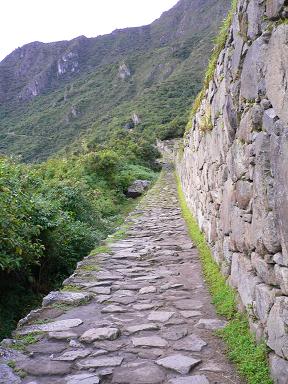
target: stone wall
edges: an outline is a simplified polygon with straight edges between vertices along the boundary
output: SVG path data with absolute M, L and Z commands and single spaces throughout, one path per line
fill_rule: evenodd
M 184 140 L 184 151 L 178 152 L 177 167 L 187 201 L 201 228 L 205 233 L 214 255 L 222 270 L 229 278 L 230 284 L 238 290 L 241 304 L 251 316 L 251 327 L 259 341 L 264 338 L 271 349 L 270 359 L 272 372 L 276 383 L 287 384 L 288 380 L 288 194 L 288 26 L 286 17 L 288 13 L 288 2 L 283 0 L 239 0 L 226 45 L 219 57 L 214 76 L 198 111 L 192 121 L 192 128 Z

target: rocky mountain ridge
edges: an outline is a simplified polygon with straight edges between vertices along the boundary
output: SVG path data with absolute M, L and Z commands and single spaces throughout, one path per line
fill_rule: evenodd
M 155 117 L 159 116 L 167 103 L 171 101 L 171 106 L 163 116 L 153 123 L 157 126 L 171 122 L 176 116 L 180 118 L 191 103 L 200 86 L 202 76 L 212 45 L 212 38 L 230 6 L 230 0 L 180 0 L 175 6 L 150 25 L 137 28 L 129 28 L 115 31 L 110 34 L 94 38 L 78 37 L 72 40 L 45 44 L 37 41 L 15 50 L 0 63 L 0 151 L 6 154 L 19 154 L 27 161 L 41 160 L 74 143 L 78 148 L 79 136 L 83 134 L 80 141 L 92 132 L 99 143 L 99 138 L 126 125 L 134 113 L 143 115 L 142 122 L 152 129 L 152 124 L 148 121 L 150 112 L 141 110 L 146 103 L 146 98 L 152 99 L 151 91 L 159 101 L 164 92 L 170 95 L 161 100 L 155 111 Z M 178 96 L 174 90 L 181 81 L 183 85 L 179 87 Z M 176 98 L 183 97 L 178 102 Z M 183 105 L 181 111 L 178 105 Z M 140 129 L 146 129 L 143 124 Z

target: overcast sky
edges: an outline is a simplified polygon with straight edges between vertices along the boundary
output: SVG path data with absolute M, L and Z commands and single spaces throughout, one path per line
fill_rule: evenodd
M 1 0 L 0 27 L 0 61 L 16 48 L 33 41 L 49 42 L 70 39 L 82 35 L 89 37 L 94 37 L 98 35 L 112 32 L 115 28 L 120 28 L 144 25 L 150 23 L 161 15 L 161 13 L 169 9 L 178 2 L 175 0 Z

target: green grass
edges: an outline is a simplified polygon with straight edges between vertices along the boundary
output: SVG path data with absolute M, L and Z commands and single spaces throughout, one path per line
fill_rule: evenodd
M 247 384 L 273 384 L 269 374 L 267 348 L 265 344 L 263 343 L 257 345 L 254 336 L 250 333 L 248 320 L 246 312 L 241 314 L 237 312 L 236 299 L 236 293 L 232 288 L 228 286 L 225 278 L 221 273 L 219 267 L 213 258 L 209 247 L 205 239 L 204 235 L 200 230 L 196 221 L 188 208 L 179 178 L 177 178 L 177 185 L 180 204 L 183 216 L 187 224 L 189 234 L 194 244 L 197 246 L 202 264 L 204 277 L 212 297 L 212 301 L 215 306 L 217 313 L 229 320 L 228 324 L 223 330 L 216 332 L 226 343 L 228 356 L 236 365 L 238 372 L 247 380 Z
M 73 285 L 65 285 L 61 290 L 61 292 L 82 292 L 82 289 L 80 287 Z
M 31 344 L 35 344 L 43 335 L 43 332 L 33 332 L 26 335 L 16 335 L 16 337 L 14 339 L 15 342 L 11 345 L 11 348 L 16 350 L 21 351 L 25 350 L 26 347 Z

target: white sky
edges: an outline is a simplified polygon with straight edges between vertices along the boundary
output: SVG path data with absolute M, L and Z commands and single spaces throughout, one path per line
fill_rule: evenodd
M 80 35 L 91 37 L 112 32 L 115 28 L 121 28 L 144 25 L 150 23 L 161 15 L 161 13 L 169 9 L 178 2 L 176 0 L 0 0 L 0 61 L 16 48 L 33 41 L 51 42 L 54 41 L 71 39 Z

